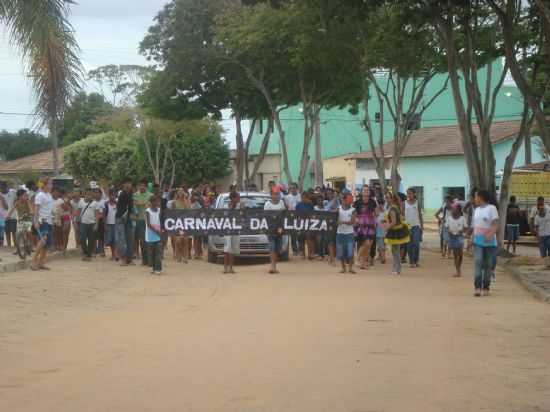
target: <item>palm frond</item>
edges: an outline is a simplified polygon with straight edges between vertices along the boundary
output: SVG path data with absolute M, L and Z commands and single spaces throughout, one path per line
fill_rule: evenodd
M 82 70 L 79 58 L 79 49 L 73 34 L 73 28 L 68 20 L 70 4 L 74 4 L 73 0 L 0 0 L 0 21 L 7 26 L 12 44 L 19 49 L 28 67 L 35 96 L 37 101 L 36 112 L 40 118 L 40 125 L 59 119 L 71 97 L 81 86 Z

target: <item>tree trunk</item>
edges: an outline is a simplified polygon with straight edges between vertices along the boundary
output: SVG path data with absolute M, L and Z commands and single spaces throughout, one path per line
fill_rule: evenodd
M 321 143 L 320 124 L 320 112 L 318 112 L 314 120 L 314 129 L 315 151 L 315 186 L 322 186 L 324 182 L 323 169 L 323 164 Z
M 304 184 L 310 165 L 310 150 L 311 142 L 313 138 L 316 118 L 319 116 L 316 105 L 304 103 L 303 115 L 304 119 L 304 134 L 299 176 L 298 185 L 299 189 L 304 191 Z
M 250 147 L 254 134 L 257 121 L 257 119 L 253 119 L 252 123 L 251 124 L 244 150 L 245 154 L 245 163 L 244 161 L 245 169 L 245 189 L 248 189 L 250 182 L 249 158 Z
M 550 151 L 550 128 L 547 123 L 546 117 L 541 105 L 540 99 L 532 88 L 522 70 L 516 56 L 517 52 L 514 37 L 513 16 L 514 18 L 514 2 L 510 0 L 507 4 L 507 12 L 505 13 L 501 10 L 497 14 L 499 17 L 502 28 L 506 58 L 512 76 L 517 86 L 533 113 L 539 129 L 539 135 L 545 146 L 547 151 Z
M 530 137 L 530 131 L 533 121 L 533 117 L 529 117 L 529 111 L 528 104 L 525 102 L 521 125 L 519 133 L 515 140 L 509 153 L 505 160 L 503 174 L 500 188 L 499 205 L 499 230 L 497 234 L 497 238 L 499 249 L 503 248 L 506 223 L 507 208 L 508 208 L 510 193 L 510 185 L 514 164 L 519 150 L 525 138 Z
M 280 112 L 276 109 L 273 114 L 276 128 L 279 135 L 281 150 L 282 160 L 283 166 L 283 170 L 287 180 L 287 183 L 290 184 L 293 182 L 292 175 L 290 171 L 287 148 L 285 137 L 285 133 L 280 120 Z
M 392 189 L 393 193 L 399 193 L 400 186 L 401 182 L 401 177 L 399 173 L 400 154 L 396 155 L 398 156 L 393 156 L 392 160 L 391 175 L 391 181 Z
M 236 129 L 236 156 L 235 160 L 236 178 L 236 184 L 238 192 L 243 190 L 244 161 L 245 162 L 244 155 L 245 157 L 244 145 L 242 131 L 241 122 L 242 120 L 240 111 L 234 110 L 234 114 Z
M 280 111 L 284 109 L 278 109 L 264 83 L 261 77 L 257 78 L 249 68 L 244 67 L 246 74 L 256 88 L 261 92 L 265 99 L 267 104 L 271 111 L 275 126 L 279 135 L 283 168 L 288 184 L 292 183 L 293 179 L 290 170 L 284 129 L 280 119 Z
M 269 143 L 270 138 L 273 130 L 273 119 L 268 119 L 268 124 L 265 132 L 263 138 L 258 155 L 254 162 L 253 169 L 250 175 L 250 180 L 253 182 L 255 179 L 259 169 L 264 159 L 268 149 Z
M 60 175 L 59 158 L 58 145 L 57 124 L 57 120 L 55 119 L 50 122 L 50 139 L 52 144 L 53 168 L 53 173 L 54 177 L 58 176 Z
M 532 162 L 532 145 L 530 133 L 525 136 L 525 144 L 524 142 L 525 150 L 525 165 L 530 165 Z
M 459 67 L 458 57 L 455 48 L 455 37 L 453 31 L 454 29 L 452 23 L 442 17 L 437 17 L 437 27 L 444 47 L 446 51 L 447 65 L 453 98 L 458 124 L 460 130 L 465 159 L 469 176 L 470 189 L 481 187 L 481 174 L 478 149 L 477 146 L 477 140 L 471 128 L 470 117 L 470 111 L 466 111 L 462 95 L 462 90 L 460 81 L 460 77 L 458 73 Z M 473 96 L 468 96 L 469 100 Z

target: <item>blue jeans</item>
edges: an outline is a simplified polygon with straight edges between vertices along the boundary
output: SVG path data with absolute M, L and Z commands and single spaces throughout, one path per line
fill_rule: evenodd
M 120 258 L 124 259 L 128 262 L 132 261 L 133 253 L 134 231 L 133 222 L 129 219 L 125 219 L 119 218 L 116 221 L 116 243 Z
M 542 258 L 550 257 L 550 236 L 544 236 L 539 238 L 539 242 L 540 254 Z
M 476 289 L 480 289 L 489 290 L 494 267 L 494 263 L 496 255 L 497 247 L 483 247 L 474 245 L 474 262 L 475 266 L 474 279 L 474 285 Z
M 409 264 L 418 264 L 419 260 L 420 252 L 420 244 L 422 240 L 422 229 L 418 226 L 412 226 L 410 233 L 410 241 L 407 245 L 407 251 L 409 258 Z

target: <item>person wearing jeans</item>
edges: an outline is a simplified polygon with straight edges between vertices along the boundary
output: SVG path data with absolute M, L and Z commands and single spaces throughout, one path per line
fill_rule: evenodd
M 476 290 L 476 296 L 479 296 L 477 291 L 483 290 L 485 295 L 487 295 L 489 290 L 493 271 L 493 261 L 496 254 L 496 247 L 484 246 L 486 247 L 480 246 L 474 244 L 474 286 Z
M 474 257 L 474 283 L 475 291 L 474 296 L 479 297 L 483 293 L 484 296 L 489 295 L 491 279 L 494 270 L 497 244 L 496 234 L 498 229 L 498 223 L 499 217 L 498 212 L 495 206 L 489 203 L 490 199 L 490 193 L 484 190 L 476 191 L 475 198 L 475 202 L 477 206 L 474 212 L 472 223 L 473 235 Z
M 389 203 L 389 208 L 387 222 L 387 229 L 385 241 L 386 245 L 391 245 L 392 255 L 393 259 L 392 274 L 397 275 L 401 275 L 401 246 L 410 242 L 410 232 L 407 225 L 402 222 L 400 199 L 397 194 L 390 192 L 388 197 Z
M 119 258 L 122 260 L 121 265 L 126 266 L 133 264 L 133 258 L 134 226 L 130 217 L 130 215 L 133 211 L 133 190 L 131 180 L 126 179 L 123 183 L 121 192 L 117 200 L 116 223 L 116 241 L 118 249 Z
M 410 267 L 415 268 L 419 266 L 420 248 L 420 243 L 422 242 L 423 224 L 423 218 L 417 198 L 416 190 L 410 187 L 407 191 L 407 199 L 405 202 L 405 220 L 410 227 L 410 241 L 407 245 L 407 252 L 409 259 Z
M 550 214 L 544 204 L 537 204 L 537 213 L 534 219 L 534 226 L 538 241 L 539 241 L 540 256 L 546 260 L 547 268 L 550 268 Z
M 80 221 L 80 238 L 84 261 L 90 261 L 95 250 L 96 233 L 98 221 L 101 215 L 101 209 L 102 207 L 100 203 L 93 199 L 94 194 L 90 188 L 85 195 L 85 198 L 80 200 L 78 206 Z

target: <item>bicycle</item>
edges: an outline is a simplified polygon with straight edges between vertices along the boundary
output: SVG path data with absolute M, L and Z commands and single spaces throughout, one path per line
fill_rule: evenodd
M 28 255 L 29 257 L 32 253 L 32 245 L 30 235 L 32 228 L 32 222 L 28 221 L 19 221 L 17 224 L 16 241 L 15 241 L 17 253 L 22 260 L 25 260 Z

